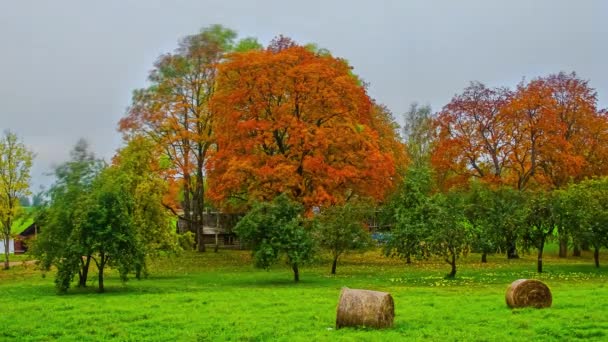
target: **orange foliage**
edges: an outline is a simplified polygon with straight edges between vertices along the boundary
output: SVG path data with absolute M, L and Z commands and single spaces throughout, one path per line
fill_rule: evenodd
M 490 89 L 479 83 L 472 83 L 461 95 L 455 96 L 449 104 L 445 106 L 435 119 L 435 124 L 438 134 L 437 140 L 431 160 L 439 179 L 440 186 L 446 188 L 454 186 L 467 184 L 471 177 L 475 177 L 491 183 L 499 183 L 505 167 L 508 161 L 508 147 L 509 139 L 501 115 L 501 110 L 510 100 L 511 92 L 503 88 Z
M 376 114 L 364 88 L 350 72 L 350 68 L 346 62 L 328 55 L 318 55 L 282 37 L 266 50 L 233 54 L 220 67 L 219 84 L 212 105 L 217 117 L 215 132 L 219 151 L 210 159 L 210 197 L 223 202 L 233 198 L 268 200 L 285 191 L 308 208 L 342 202 L 353 195 L 369 196 L 381 200 L 393 186 L 395 179 L 395 159 L 401 158 L 393 136 L 382 136 L 390 123 Z
M 577 78 L 576 74 L 560 73 L 519 84 L 514 93 L 501 89 L 488 89 L 479 83 L 473 84 L 449 103 L 437 117 L 435 123 L 438 130 L 438 141 L 432 157 L 432 162 L 445 187 L 464 185 L 474 176 L 490 183 L 510 185 L 518 189 L 529 187 L 560 187 L 570 181 L 596 175 L 608 174 L 608 121 L 605 111 L 599 111 L 596 106 L 596 92 L 588 86 L 588 82 Z

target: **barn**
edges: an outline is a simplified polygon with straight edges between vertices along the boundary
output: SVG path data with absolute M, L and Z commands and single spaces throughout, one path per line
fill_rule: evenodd
M 34 222 L 33 222 L 19 234 L 18 234 L 14 243 L 14 248 L 15 254 L 22 254 L 28 251 L 28 246 L 31 242 L 35 238 L 39 231 L 39 226 Z

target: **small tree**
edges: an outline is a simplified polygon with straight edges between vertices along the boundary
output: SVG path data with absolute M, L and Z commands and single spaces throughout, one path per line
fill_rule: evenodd
M 543 252 L 545 244 L 548 238 L 552 236 L 554 231 L 557 226 L 557 218 L 556 213 L 564 209 L 559 207 L 556 195 L 550 193 L 538 192 L 531 195 L 527 202 L 526 217 L 526 229 L 523 235 L 524 243 L 534 245 L 538 251 L 537 262 L 537 273 L 543 273 Z
M 286 255 L 288 263 L 293 270 L 295 283 L 299 281 L 299 265 L 311 259 L 313 255 L 313 240 L 309 231 L 304 226 L 303 207 L 290 199 L 283 193 L 271 202 L 264 202 L 255 204 L 250 212 L 241 219 L 236 226 L 235 231 L 242 241 L 251 245 L 256 266 L 267 269 L 279 259 L 282 254 Z
M 508 259 L 518 258 L 517 246 L 525 229 L 526 219 L 525 196 L 523 192 L 506 187 L 496 187 L 478 182 L 473 182 L 471 189 L 466 196 L 465 214 L 471 225 L 473 241 L 472 246 L 474 250 L 482 253 L 482 262 L 487 262 L 487 254 L 493 253 L 501 249 L 506 252 Z
M 5 256 L 4 265 L 4 269 L 9 269 L 9 246 L 11 235 L 12 225 L 19 215 L 21 206 L 19 199 L 23 196 L 29 195 L 29 190 L 30 170 L 32 163 L 33 153 L 27 149 L 23 143 L 19 142 L 16 134 L 6 131 L 0 139 L 0 225 L 2 229 L 2 237 L 4 245 Z
M 487 263 L 487 254 L 495 253 L 500 245 L 500 235 L 497 231 L 496 225 L 493 221 L 492 215 L 493 211 L 491 205 L 493 198 L 493 194 L 491 190 L 477 182 L 472 184 L 472 188 L 467 194 L 464 212 L 471 226 L 472 240 L 472 251 L 481 253 L 481 263 Z
M 371 208 L 360 202 L 348 202 L 343 205 L 329 207 L 323 210 L 319 216 L 315 218 L 315 227 L 316 239 L 319 243 L 319 245 L 327 249 L 331 252 L 333 260 L 331 270 L 331 274 L 336 274 L 336 270 L 338 258 L 347 251 L 356 250 L 363 250 L 371 246 L 371 238 L 369 232 L 366 231 L 364 222 Z
M 573 213 L 566 218 L 564 226 L 569 228 L 569 233 L 578 241 L 590 244 L 594 249 L 594 258 L 595 266 L 599 268 L 599 252 L 602 247 L 608 246 L 608 177 L 603 178 L 587 180 L 575 185 L 570 185 L 566 191 L 566 200 L 564 206 L 568 213 Z
M 422 209 L 427 233 L 424 240 L 431 255 L 435 255 L 442 258 L 447 263 L 451 266 L 451 270 L 447 277 L 454 278 L 457 271 L 456 261 L 460 256 L 465 255 L 469 252 L 471 240 L 471 224 L 466 219 L 463 213 L 464 208 L 462 194 L 453 192 L 446 195 L 442 194 L 435 194 L 426 204 Z
M 419 258 L 423 258 L 428 254 L 422 242 L 426 234 L 426 229 L 422 209 L 427 203 L 430 195 L 432 180 L 430 170 L 425 167 L 413 167 L 407 171 L 405 180 L 401 187 L 384 209 L 394 225 L 384 249 L 386 256 L 397 256 L 406 259 L 407 264 L 411 263 L 412 256 Z
M 115 266 L 119 271 L 122 280 L 126 281 L 128 272 L 135 270 L 141 261 L 140 257 L 144 247 L 137 235 L 133 218 L 134 198 L 115 169 L 109 168 L 103 171 L 95 182 L 93 191 L 78 214 L 76 236 L 92 253 L 92 257 L 98 269 L 98 282 L 99 292 L 104 292 L 104 271 L 106 266 Z

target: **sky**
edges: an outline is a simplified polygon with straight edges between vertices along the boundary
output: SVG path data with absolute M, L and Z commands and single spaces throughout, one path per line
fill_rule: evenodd
M 97 155 L 109 160 L 123 142 L 116 126 L 130 104 L 132 90 L 146 86 L 147 75 L 159 55 L 172 51 L 180 38 L 213 24 L 221 24 L 237 31 L 240 37 L 253 36 L 265 45 L 275 36 L 283 34 L 303 44 L 313 42 L 350 62 L 355 72 L 369 84 L 368 93 L 379 102 L 388 106 L 399 120 L 412 102 L 431 105 L 436 112 L 472 81 L 479 81 L 489 86 L 514 86 L 522 80 L 564 71 L 574 71 L 597 89 L 600 107 L 608 107 L 608 1 L 530 0 L 495 1 L 479 0 L 403 0 L 399 1 L 327 0 L 290 1 L 286 0 L 165 0 L 116 0 L 94 1 L 72 0 L 0 1 L 0 132 L 8 129 L 16 133 L 36 155 L 32 172 L 32 191 L 51 184 L 53 167 L 69 159 L 69 152 L 79 138 L 86 138 Z

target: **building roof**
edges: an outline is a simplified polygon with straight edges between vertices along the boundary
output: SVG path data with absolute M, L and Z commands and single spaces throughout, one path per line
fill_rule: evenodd
M 29 226 L 20 233 L 18 234 L 19 236 L 24 237 L 35 235 L 39 229 L 39 227 L 35 224 L 37 223 L 31 223 Z

